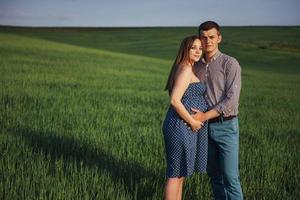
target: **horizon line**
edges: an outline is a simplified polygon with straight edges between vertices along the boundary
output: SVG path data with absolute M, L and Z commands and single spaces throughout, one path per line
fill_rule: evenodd
M 197 26 L 34 26 L 16 25 L 6 25 L 0 24 L 0 28 L 97 28 L 101 29 L 110 28 L 190 28 L 199 27 Z M 300 25 L 223 25 L 220 27 L 300 27 Z

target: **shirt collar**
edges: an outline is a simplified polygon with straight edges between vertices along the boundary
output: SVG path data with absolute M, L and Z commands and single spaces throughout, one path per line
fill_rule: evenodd
M 221 54 L 222 53 L 218 50 L 213 57 L 210 62 L 211 62 L 217 59 Z M 206 64 L 207 63 L 204 57 L 204 55 L 201 59 L 202 62 Z

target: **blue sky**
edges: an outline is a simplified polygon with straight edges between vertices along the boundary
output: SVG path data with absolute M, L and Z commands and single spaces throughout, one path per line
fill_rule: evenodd
M 40 26 L 94 26 L 98 27 L 131 26 L 197 26 L 202 22 L 206 20 L 215 20 L 221 25 L 300 25 L 300 0 L 219 0 L 207 1 L 199 0 L 136 0 L 104 0 L 0 0 L 0 25 Z

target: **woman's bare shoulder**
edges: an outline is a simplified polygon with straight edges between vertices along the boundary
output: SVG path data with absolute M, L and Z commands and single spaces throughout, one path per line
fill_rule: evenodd
M 192 73 L 193 71 L 192 72 L 192 67 L 188 65 L 181 65 L 179 68 L 178 72 L 181 73 Z

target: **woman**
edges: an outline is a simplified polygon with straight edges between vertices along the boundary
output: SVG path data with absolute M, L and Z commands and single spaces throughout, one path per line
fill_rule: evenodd
M 165 144 L 167 165 L 167 178 L 165 189 L 165 199 L 170 200 L 177 200 L 182 198 L 182 191 L 184 178 L 191 175 L 195 172 L 206 172 L 207 152 L 207 124 L 201 124 L 201 122 L 194 119 L 193 120 L 191 108 L 196 108 L 201 111 L 205 112 L 208 108 L 203 95 L 205 91 L 204 76 L 205 78 L 205 69 L 199 68 L 194 64 L 202 57 L 202 49 L 201 42 L 197 36 L 188 36 L 182 42 L 179 51 L 168 78 L 167 84 L 165 89 L 169 92 L 171 104 L 169 108 L 163 124 L 163 132 Z

